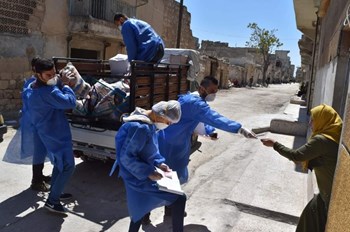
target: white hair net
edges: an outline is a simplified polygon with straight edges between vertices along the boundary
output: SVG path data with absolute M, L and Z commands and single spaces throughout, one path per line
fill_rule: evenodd
M 173 123 L 177 123 L 180 120 L 181 116 L 181 107 L 179 102 L 174 100 L 169 100 L 171 101 L 162 101 L 154 105 L 153 104 L 152 111 L 153 111 L 160 116 L 165 118 Z

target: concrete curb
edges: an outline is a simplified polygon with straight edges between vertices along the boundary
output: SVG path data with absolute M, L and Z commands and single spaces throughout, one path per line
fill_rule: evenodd
M 307 130 L 308 126 L 308 124 L 304 122 L 292 121 L 285 120 L 281 119 L 272 119 L 270 123 L 270 127 L 266 127 L 254 128 L 252 130 L 255 134 L 259 134 L 267 132 L 272 132 L 272 133 L 289 135 L 298 136 L 302 136 L 306 137 Z
M 306 136 L 308 125 L 307 123 L 303 122 L 296 121 L 292 121 L 277 119 L 272 119 L 270 125 L 270 131 L 274 133 L 290 135 L 299 136 Z

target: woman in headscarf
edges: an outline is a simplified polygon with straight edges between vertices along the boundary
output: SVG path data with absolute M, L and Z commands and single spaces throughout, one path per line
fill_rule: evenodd
M 119 175 L 123 178 L 126 190 L 128 208 L 131 219 L 129 232 L 134 232 L 138 231 L 141 225 L 142 217 L 155 208 L 167 205 L 172 207 L 172 223 L 174 232 L 182 232 L 186 199 L 185 195 L 179 195 L 159 190 L 157 186 L 156 181 L 162 178 L 162 174 L 156 171 L 156 166 L 165 172 L 171 171 L 165 163 L 165 159 L 159 152 L 156 132 L 165 128 L 171 124 L 176 123 L 180 120 L 181 114 L 181 108 L 179 102 L 173 100 L 166 102 L 162 101 L 154 105 L 151 110 L 146 110 L 138 108 L 129 116 L 123 119 L 124 123 L 118 131 L 116 138 L 117 159 L 112 169 L 111 175 L 118 165 L 119 167 Z
M 328 105 L 322 104 L 311 109 L 310 127 L 313 133 L 306 144 L 297 149 L 290 149 L 279 143 L 269 138 L 261 139 L 262 143 L 266 146 L 271 147 L 281 155 L 295 162 L 301 162 L 304 169 L 314 170 L 316 177 L 319 190 L 319 194 L 315 195 L 311 201 L 307 204 L 302 213 L 299 220 L 296 231 L 299 232 L 303 231 L 311 232 L 315 231 L 320 232 L 325 230 L 327 215 L 330 199 L 333 180 L 337 159 L 338 149 L 342 127 L 342 121 L 340 117 L 334 109 Z

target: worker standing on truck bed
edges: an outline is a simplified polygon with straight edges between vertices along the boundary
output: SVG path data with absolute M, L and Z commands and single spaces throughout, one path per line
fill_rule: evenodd
M 133 18 L 128 18 L 125 14 L 117 13 L 114 17 L 114 22 L 118 27 L 121 32 L 126 47 L 129 63 L 133 60 L 139 60 L 147 62 L 156 63 L 160 61 L 164 54 L 164 43 L 162 39 L 149 24 L 141 20 Z
M 64 187 L 74 170 L 74 159 L 72 145 L 72 138 L 69 124 L 65 115 L 65 110 L 74 108 L 76 104 L 76 98 L 74 92 L 64 81 L 58 83 L 58 79 L 55 73 L 54 63 L 50 60 L 46 59 L 38 59 L 35 63 L 36 78 L 35 82 L 31 83 L 23 92 L 23 103 L 26 107 L 30 116 L 30 120 L 34 128 L 37 132 L 42 142 L 47 150 L 49 156 L 54 166 L 52 174 L 50 193 L 44 207 L 53 212 L 65 214 L 67 210 L 61 203 L 60 200 L 71 198 L 72 194 L 63 193 Z
M 166 205 L 171 205 L 173 212 L 172 223 L 174 232 L 183 232 L 184 215 L 186 200 L 186 194 L 179 195 L 159 190 L 155 181 L 162 178 L 162 174 L 156 171 L 156 166 L 166 172 L 170 171 L 169 167 L 165 164 L 165 160 L 158 151 L 158 141 L 156 132 L 178 122 L 181 116 L 181 111 L 179 101 L 172 100 L 167 102 L 162 101 L 154 105 L 151 110 L 145 110 L 138 108 L 129 116 L 123 119 L 124 123 L 120 128 L 116 136 L 116 161 L 112 169 L 111 174 L 113 173 L 117 166 L 119 166 L 119 175 L 123 178 L 126 190 L 128 208 L 131 219 L 129 232 L 134 232 L 138 231 L 141 225 L 141 219 L 145 214 L 158 207 Z

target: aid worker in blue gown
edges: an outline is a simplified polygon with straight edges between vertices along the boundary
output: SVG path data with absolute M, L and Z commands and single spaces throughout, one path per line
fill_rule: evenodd
M 186 199 L 186 195 L 179 195 L 159 190 L 156 184 L 156 180 L 162 179 L 162 175 L 156 171 L 155 167 L 158 167 L 164 171 L 169 171 L 169 167 L 165 163 L 164 157 L 159 153 L 158 146 L 157 131 L 165 129 L 168 125 L 177 123 L 181 115 L 180 104 L 176 101 L 172 100 L 167 102 L 162 101 L 154 105 L 151 110 L 145 110 L 138 108 L 129 116 L 123 119 L 124 123 L 118 131 L 116 138 L 117 159 L 112 169 L 111 174 L 113 173 L 117 166 L 119 166 L 119 176 L 123 178 L 126 190 L 128 208 L 131 219 L 129 232 L 134 232 L 138 231 L 141 225 L 141 220 L 143 216 L 155 208 L 167 205 L 171 205 L 173 212 L 172 225 L 173 223 L 173 231 L 179 232 L 183 231 L 183 221 Z
M 117 13 L 114 17 L 114 22 L 118 27 L 122 34 L 124 43 L 125 43 L 129 62 L 133 60 L 143 60 L 141 61 L 156 63 L 161 60 L 164 54 L 164 43 L 162 39 L 149 24 L 141 20 L 133 18 L 128 18 L 125 14 Z
M 23 106 L 22 106 L 20 123 L 21 137 L 21 159 L 25 159 L 31 156 L 32 160 L 32 169 L 33 175 L 31 183 L 31 189 L 38 191 L 48 192 L 50 187 L 47 183 L 51 181 L 51 176 L 44 176 L 43 173 L 44 163 L 47 155 L 47 151 L 39 136 L 37 132 L 30 121 L 30 117 L 29 113 L 27 109 L 28 107 L 25 101 L 23 101 Z M 24 92 L 32 83 L 36 81 L 36 77 L 33 75 L 25 81 L 22 92 Z M 36 57 L 32 59 L 31 64 L 33 72 L 35 72 L 35 61 L 41 58 Z
M 188 180 L 188 172 L 187 165 L 188 167 L 191 145 L 191 137 L 195 129 L 199 123 L 204 123 L 206 127 L 206 130 L 210 130 L 208 126 L 212 127 L 233 133 L 239 133 L 248 138 L 255 138 L 255 134 L 245 128 L 239 123 L 231 120 L 223 116 L 211 109 L 207 102 L 215 100 L 215 95 L 218 90 L 218 80 L 211 76 L 206 76 L 201 82 L 198 92 L 199 92 L 199 96 L 192 94 L 181 95 L 178 100 L 181 105 L 182 115 L 180 121 L 176 124 L 170 126 L 166 129 L 161 131 L 158 133 L 160 153 L 164 156 L 169 167 L 177 172 L 181 183 L 186 183 Z
M 61 204 L 60 199 L 62 196 L 64 188 L 74 170 L 74 159 L 72 145 L 72 138 L 68 122 L 65 114 L 65 110 L 74 108 L 76 104 L 76 98 L 72 89 L 66 84 L 57 84 L 58 79 L 55 74 L 55 70 L 53 62 L 47 59 L 38 59 L 35 64 L 36 75 L 37 77 L 36 81 L 31 83 L 24 91 L 22 95 L 24 103 L 30 116 L 30 120 L 33 126 L 45 147 L 54 166 L 52 174 L 51 187 L 49 195 L 44 207 L 56 213 L 66 213 L 66 208 Z

